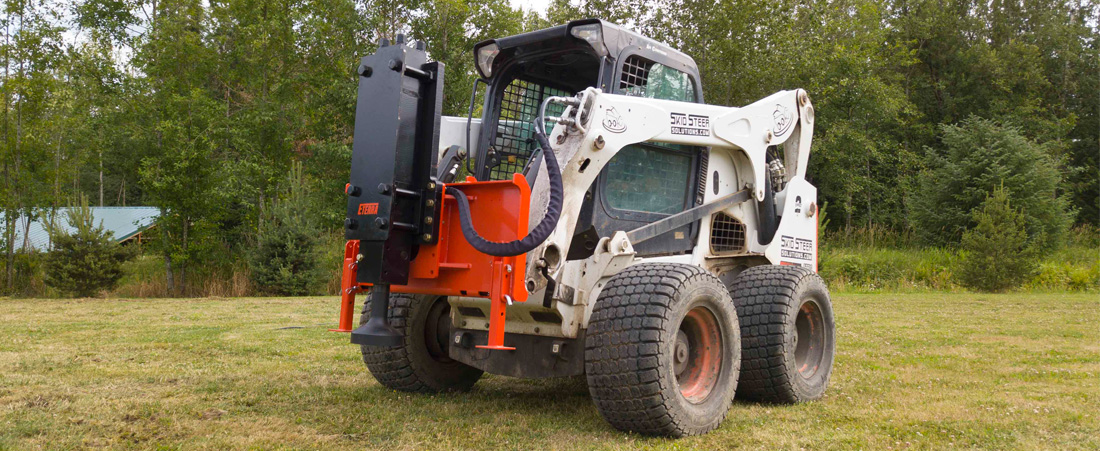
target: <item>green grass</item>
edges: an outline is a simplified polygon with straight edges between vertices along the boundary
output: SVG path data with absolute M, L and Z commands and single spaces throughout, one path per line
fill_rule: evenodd
M 604 423 L 589 400 L 583 379 L 530 381 L 487 376 L 470 393 L 427 396 L 390 392 L 372 381 L 345 335 L 325 332 L 336 321 L 336 298 L 151 300 L 0 300 L 0 448 L 80 448 L 96 446 L 144 448 L 344 448 L 348 449 L 495 448 L 725 448 L 739 446 L 770 449 L 825 448 L 1100 448 L 1100 301 L 1095 294 L 840 294 L 834 296 L 839 345 L 832 385 L 823 401 L 794 406 L 735 403 L 722 427 L 708 435 L 677 440 L 649 438 L 617 432 Z

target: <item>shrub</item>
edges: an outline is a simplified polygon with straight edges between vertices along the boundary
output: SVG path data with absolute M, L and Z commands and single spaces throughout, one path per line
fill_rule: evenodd
M 1058 195 L 1057 191 L 1062 180 L 1057 162 L 1051 157 L 1047 146 L 1037 144 L 1022 136 L 1017 129 L 972 116 L 958 125 L 943 126 L 943 149 L 929 149 L 929 169 L 919 176 L 920 189 L 911 200 L 913 224 L 917 233 L 926 243 L 940 246 L 958 244 L 965 230 L 975 227 L 976 221 L 971 214 L 997 186 L 1002 186 L 1015 205 L 1023 209 L 1025 227 L 1029 237 L 1045 236 L 1048 249 L 1056 249 L 1062 246 L 1073 218 L 1067 197 Z
M 5 283 L 7 267 L 5 258 L 0 258 L 0 296 L 7 295 L 18 297 L 31 297 L 29 298 L 48 296 L 50 291 L 45 283 L 44 264 L 44 257 L 40 252 L 18 249 L 13 256 L 13 284 L 9 290 Z
M 66 210 L 66 219 L 71 231 L 60 226 L 56 220 L 48 222 L 47 229 L 53 246 L 45 259 L 46 284 L 65 294 L 86 297 L 93 296 L 104 290 L 110 290 L 114 288 L 123 274 L 123 264 L 133 258 L 135 254 L 131 248 L 121 246 L 113 240 L 113 232 L 104 230 L 102 226 L 96 226 L 86 197 L 81 196 L 79 204 Z
M 1037 270 L 1041 235 L 1029 239 L 1026 229 L 1026 214 L 1012 206 L 1006 188 L 997 188 L 974 213 L 975 226 L 963 233 L 961 266 L 957 272 L 960 284 L 969 288 L 985 291 L 1002 291 L 1019 286 L 1032 277 Z
M 310 203 L 306 185 L 303 179 L 301 164 L 297 163 L 292 169 L 288 181 L 288 189 L 282 198 L 273 200 L 262 214 L 256 242 L 250 256 L 251 275 L 256 288 L 263 293 L 281 295 L 304 295 L 317 293 L 324 282 L 325 271 L 318 251 L 322 238 L 315 220 L 309 213 Z

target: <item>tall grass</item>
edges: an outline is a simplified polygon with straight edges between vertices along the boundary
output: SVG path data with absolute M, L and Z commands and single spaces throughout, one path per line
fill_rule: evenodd
M 953 282 L 953 268 L 957 254 L 953 251 L 939 248 L 921 249 L 878 248 L 866 247 L 849 248 L 827 247 L 819 258 L 819 270 L 823 278 L 827 280 L 832 288 L 840 290 L 919 289 L 942 290 L 952 290 L 956 288 Z
M 117 289 L 108 294 L 113 297 L 134 298 L 177 297 L 243 297 L 256 295 L 256 290 L 252 283 L 247 265 L 242 262 L 229 263 L 228 268 L 201 268 L 188 274 L 186 283 L 178 293 L 169 293 L 163 257 L 155 255 L 144 255 L 125 265 L 124 270 L 125 274 Z
M 881 249 L 885 248 L 900 249 L 906 249 L 918 247 L 912 232 L 908 230 L 900 231 L 894 230 L 878 224 L 874 224 L 869 227 L 848 227 L 833 231 L 823 232 L 823 245 L 831 247 L 850 249 Z
M 954 291 L 963 290 L 954 281 L 959 262 L 957 249 L 920 247 L 909 232 L 900 232 L 877 227 L 845 229 L 823 233 L 819 265 L 820 272 L 834 291 L 927 291 L 931 290 Z M 170 294 L 167 287 L 163 257 L 147 254 L 124 265 L 124 276 L 117 289 L 104 295 L 112 297 L 145 298 L 178 296 L 201 297 L 246 297 L 259 295 L 258 288 L 252 283 L 248 267 L 242 260 L 192 270 L 181 293 Z M 1100 291 L 1100 230 L 1092 227 L 1079 226 L 1073 230 L 1066 246 L 1044 254 L 1037 273 L 1020 289 L 1027 291 Z M 20 297 L 56 297 L 58 293 L 44 284 L 41 267 L 34 255 L 19 254 L 17 258 L 18 288 L 14 295 Z M 339 295 L 344 244 L 343 234 L 337 231 L 326 234 L 321 258 L 325 267 L 330 269 L 327 281 L 319 295 Z
M 863 291 L 890 290 L 938 290 L 953 291 L 962 289 L 954 281 L 960 264 L 957 249 L 918 246 L 910 234 L 877 228 L 854 228 L 824 234 L 818 269 L 833 289 Z M 1037 272 L 1021 289 L 1032 291 L 1095 291 L 1100 289 L 1100 230 L 1093 227 L 1079 226 L 1073 230 L 1068 243 L 1064 247 L 1044 253 Z

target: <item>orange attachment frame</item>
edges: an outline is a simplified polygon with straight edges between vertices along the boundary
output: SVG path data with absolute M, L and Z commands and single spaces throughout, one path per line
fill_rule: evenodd
M 338 329 L 328 329 L 333 332 L 351 332 L 353 328 L 354 302 L 355 294 L 362 287 L 355 282 L 357 265 L 356 258 L 358 254 L 359 244 L 359 240 L 348 240 L 345 246 L 345 255 L 342 266 L 341 291 L 341 308 Z
M 525 302 L 528 296 L 522 276 L 526 273 L 526 256 L 496 257 L 485 254 L 473 248 L 462 234 L 458 212 L 453 195 L 456 191 L 447 189 L 450 185 L 445 185 L 443 199 L 439 211 L 440 228 L 437 244 L 420 246 L 417 254 L 411 263 L 409 282 L 405 285 L 392 285 L 391 292 L 459 296 L 482 297 L 492 300 L 488 344 L 478 348 L 505 350 L 515 349 L 504 345 L 503 340 L 507 306 L 513 302 Z M 515 240 L 527 234 L 530 199 L 530 190 L 527 180 L 520 174 L 514 174 L 512 180 L 479 182 L 470 176 L 465 183 L 458 185 L 469 201 L 472 221 L 475 229 L 486 240 L 500 242 Z M 355 283 L 355 258 L 358 253 L 358 241 L 349 241 L 346 246 L 342 282 L 340 328 L 336 331 L 351 331 L 354 306 L 354 292 L 367 286 Z

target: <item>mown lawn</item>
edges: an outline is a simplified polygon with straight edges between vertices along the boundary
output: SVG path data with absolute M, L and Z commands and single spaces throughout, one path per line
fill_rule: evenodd
M 992 294 L 834 294 L 839 343 L 832 385 L 824 401 L 794 407 L 736 403 L 721 428 L 705 436 L 675 440 L 648 438 L 616 432 L 604 423 L 590 402 L 582 379 L 533 381 L 487 376 L 468 394 L 422 396 L 391 392 L 374 383 L 345 335 L 325 332 L 336 321 L 336 298 L 153 300 L 0 300 L 0 448 L 82 448 L 86 447 L 403 449 L 444 448 L 750 448 L 1100 448 L 1100 298 L 1095 294 Z

